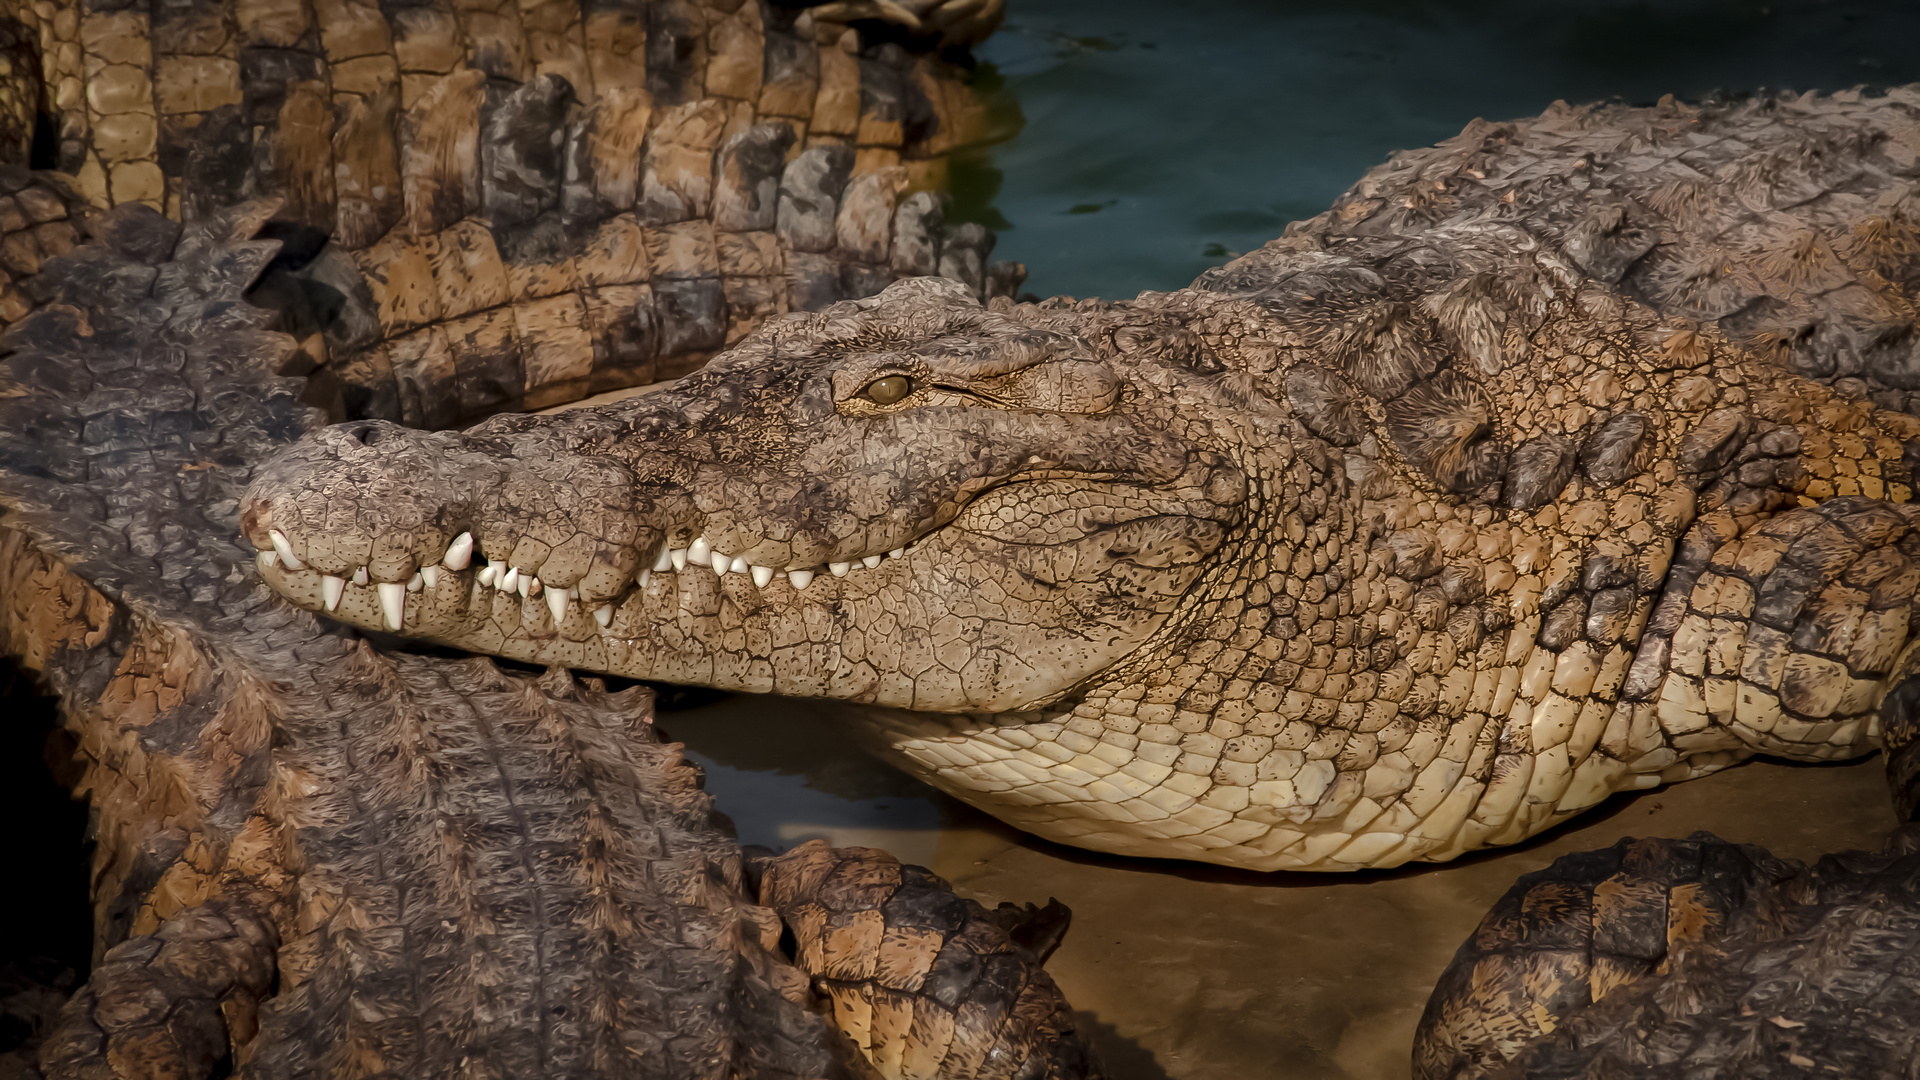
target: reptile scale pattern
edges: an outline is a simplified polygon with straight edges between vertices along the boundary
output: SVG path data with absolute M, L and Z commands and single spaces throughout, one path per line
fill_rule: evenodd
M 983 119 L 958 66 L 941 58 L 938 39 L 889 41 L 764 0 L 636 0 L 523 4 L 462 0 L 383 5 L 355 0 L 197 0 L 153 6 L 105 0 L 18 0 L 0 8 L 0 27 L 19 41 L 25 70 L 37 54 L 41 107 L 58 126 L 57 162 L 87 206 L 140 202 L 189 222 L 246 199 L 279 199 L 270 234 L 287 241 L 279 264 L 254 297 L 279 307 L 300 345 L 286 372 L 314 376 L 308 396 L 340 418 L 375 416 L 436 428 L 674 377 L 698 366 L 772 315 L 872 293 L 902 275 L 950 273 L 982 295 L 1014 290 L 1024 271 L 988 260 L 993 238 L 981 226 L 944 224 L 946 153 L 982 134 Z M 16 319 L 31 305 L 20 281 L 73 240 L 18 224 L 0 216 L 0 318 Z M 13 91 L 32 99 L 30 78 Z
M 877 705 L 856 728 L 883 756 L 1026 831 L 1097 850 L 1271 869 L 1347 870 L 1439 859 L 1527 838 L 1623 790 L 1698 776 L 1761 752 L 1817 762 L 1859 756 L 1882 744 L 1881 698 L 1913 670 L 1912 609 L 1920 562 L 1910 449 L 1920 432 L 1902 384 L 1915 347 L 1920 95 L 1911 89 L 1699 106 L 1557 108 L 1531 122 L 1484 125 L 1380 167 L 1332 210 L 1179 291 L 1124 301 L 979 302 L 962 288 L 925 280 L 773 323 L 676 386 L 637 401 L 432 435 L 367 424 L 318 432 L 260 475 L 243 518 L 273 584 L 301 605 L 477 651 L 643 677 Z M 476 554 L 401 603 L 381 599 L 465 534 Z

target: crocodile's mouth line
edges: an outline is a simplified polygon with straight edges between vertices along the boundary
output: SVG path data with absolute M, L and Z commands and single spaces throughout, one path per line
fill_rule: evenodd
M 409 593 L 438 592 L 443 578 L 470 579 L 470 602 L 485 602 L 510 593 L 522 600 L 542 599 L 553 629 L 563 626 L 576 606 L 590 607 L 593 620 L 603 632 L 609 630 L 620 605 L 644 592 L 655 574 L 675 574 L 704 569 L 722 577 L 737 574 L 761 590 L 773 588 L 778 577 L 795 593 L 806 590 L 821 573 L 841 577 L 879 569 L 887 561 L 900 558 L 918 546 L 925 536 L 887 552 L 802 567 L 775 568 L 725 553 L 701 535 L 682 548 L 663 542 L 651 564 L 609 596 L 584 597 L 579 583 L 564 586 L 543 581 L 536 570 L 517 567 L 503 559 L 489 559 L 478 549 L 471 532 L 462 532 L 450 542 L 441 560 L 416 567 L 405 580 L 375 582 L 366 564 L 338 574 L 320 572 L 295 555 L 291 541 L 280 529 L 270 530 L 271 547 L 256 551 L 256 561 L 264 577 L 271 570 L 318 573 L 321 604 L 327 612 L 336 612 L 350 589 L 373 589 L 385 629 L 398 632 L 406 628 Z M 538 619 L 542 608 L 525 604 L 529 623 Z

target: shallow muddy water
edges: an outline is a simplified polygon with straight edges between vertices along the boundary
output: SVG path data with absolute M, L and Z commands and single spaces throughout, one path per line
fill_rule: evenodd
M 1834 89 L 1920 80 L 1920 6 L 1864 3 L 1251 3 L 1176 4 L 1167 0 L 1012 0 L 1009 22 L 981 51 L 980 85 L 991 96 L 1002 141 L 968 154 L 954 169 L 958 215 L 999 229 L 999 257 L 1027 262 L 1034 293 L 1116 297 L 1181 287 L 1202 270 L 1278 235 L 1287 221 L 1314 214 L 1391 150 L 1445 139 L 1472 119 L 1532 116 L 1557 99 L 1634 101 L 1784 87 Z M 1616 801 L 1528 845 L 1450 864 L 1348 878 L 1242 872 L 1096 856 L 1025 838 L 857 752 L 838 734 L 834 705 L 737 696 L 702 707 L 661 713 L 660 724 L 708 770 L 708 785 L 747 842 L 783 847 L 814 837 L 879 847 L 930 866 L 985 903 L 1058 897 L 1075 909 L 1074 927 L 1052 965 L 1117 1080 L 1292 1077 L 1405 1078 L 1414 1025 L 1433 981 L 1490 903 L 1521 874 L 1629 835 L 1683 836 L 1699 828 L 1805 860 L 1844 847 L 1875 846 L 1892 821 L 1878 759 L 1828 768 L 1752 763 L 1709 778 Z

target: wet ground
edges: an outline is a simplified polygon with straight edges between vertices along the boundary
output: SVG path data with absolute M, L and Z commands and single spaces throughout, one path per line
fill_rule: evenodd
M 954 170 L 959 216 L 992 224 L 1000 233 L 998 256 L 1028 263 L 1035 293 L 1117 297 L 1181 287 L 1202 270 L 1277 235 L 1289 220 L 1312 215 L 1391 150 L 1444 139 L 1473 118 L 1535 115 L 1554 100 L 1651 102 L 1667 91 L 1686 98 L 1767 88 L 1832 89 L 1920 80 L 1920 6 L 1844 0 L 1814 4 L 1747 2 L 1545 4 L 1488 0 L 1455 3 L 1112 0 L 1012 0 L 1009 22 L 982 50 L 981 87 L 992 96 L 1002 141 L 973 154 Z M 1875 847 L 1892 821 L 1878 759 L 1827 768 L 1755 762 L 1701 780 L 1616 801 L 1528 845 L 1445 865 L 1356 877 L 1245 873 L 1099 857 L 1026 838 L 862 755 L 838 736 L 832 705 L 742 697 L 661 716 L 662 725 L 708 768 L 710 787 L 748 842 L 784 847 L 812 837 L 877 846 L 929 866 L 981 901 L 1061 899 L 1075 910 L 1074 928 L 1051 964 L 1118 1080 L 1407 1076 L 1412 1032 L 1432 983 L 1481 915 L 1515 878 L 1569 852 L 1608 845 L 1624 836 L 1683 836 L 1701 828 L 1805 861 L 1847 847 Z

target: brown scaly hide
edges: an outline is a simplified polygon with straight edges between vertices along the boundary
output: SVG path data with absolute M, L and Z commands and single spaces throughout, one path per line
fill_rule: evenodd
M 884 1077 L 1008 1077 L 1030 1080 L 1100 1075 L 1075 1031 L 1070 1005 L 1041 966 L 1065 932 L 1069 913 L 1055 900 L 1044 909 L 1005 903 L 993 911 L 953 894 L 948 884 L 922 867 L 903 865 L 885 853 L 868 848 L 834 849 L 816 839 L 762 865 L 759 901 L 776 911 L 793 935 L 795 958 L 830 1005 L 833 1020 Z
M 38 300 L 32 281 L 45 262 L 71 251 L 85 234 L 84 219 L 92 209 L 65 179 L 55 174 L 29 172 L 13 165 L 0 165 L 0 328 L 25 316 Z
M 840 21 L 760 0 L 651 0 L 615 8 L 555 3 L 384 8 L 351 0 L 314 3 L 192 0 L 155 9 L 22 0 L 0 4 L 0 56 L 24 69 L 0 99 L 0 158 L 26 161 L 15 133 L 42 78 L 59 135 L 58 160 L 82 199 L 101 207 L 140 202 L 189 222 L 249 197 L 281 200 L 273 230 L 290 245 L 255 297 L 282 309 L 301 350 L 285 362 L 290 374 L 315 374 L 307 395 L 339 417 L 375 416 L 436 428 L 680 375 L 738 340 L 769 316 L 875 292 L 899 276 L 946 271 L 983 294 L 1012 292 L 1023 272 L 987 260 L 993 238 L 978 226 L 945 227 L 946 152 L 983 135 L 983 113 L 934 37 L 868 38 Z M 0 264 L 16 280 L 72 242 L 8 235 Z M 17 281 L 0 281 L 0 324 L 19 318 L 33 298 Z
M 1625 1076 L 1715 1078 L 1908 1075 L 1920 1054 L 1920 972 L 1913 959 L 1920 950 L 1920 848 L 1910 827 L 1892 836 L 1884 853 L 1848 852 L 1824 857 L 1812 868 L 1701 833 L 1686 840 L 1624 840 L 1613 848 L 1562 857 L 1545 870 L 1523 876 L 1489 913 L 1442 976 L 1419 1025 L 1414 1058 L 1416 1080 L 1547 1079 Z
M 1893 388 L 1915 341 L 1920 91 L 1761 100 L 1704 107 L 1566 109 L 1466 134 L 1381 167 L 1332 210 L 1179 291 L 1118 302 L 977 303 L 961 285 L 925 280 L 771 324 L 673 387 L 632 402 L 435 434 L 365 423 L 319 431 L 261 472 L 241 516 L 272 585 L 300 604 L 350 622 L 535 662 L 878 706 L 858 730 L 883 756 L 1024 830 L 1097 850 L 1271 869 L 1347 870 L 1437 859 L 1527 838 L 1622 791 L 1701 775 L 1760 752 L 1818 762 L 1901 745 L 1911 726 L 1882 701 L 1920 662 L 1913 635 L 1920 552 L 1911 467 L 1920 423 Z M 1710 308 L 1667 272 L 1707 235 L 1727 270 Z M 1755 348 L 1783 319 L 1813 326 L 1796 346 Z
M 486 660 L 384 653 L 282 602 L 259 581 L 233 515 L 257 462 L 318 423 L 293 381 L 274 375 L 293 343 L 264 329 L 274 316 L 240 299 L 279 245 L 251 239 L 272 208 L 250 204 L 183 229 L 139 205 L 93 219 L 98 240 L 41 271 L 53 298 L 0 337 L 0 494 L 9 513 L 0 535 L 0 642 L 46 678 L 78 743 L 98 824 L 94 874 L 99 962 L 41 1050 L 49 1077 L 203 1076 L 225 1059 L 243 1076 L 828 1077 L 868 1067 L 811 1007 L 807 975 L 778 953 L 779 919 L 747 896 L 741 855 L 678 749 L 652 733 L 646 690 L 613 693 L 556 668 L 537 678 L 505 673 Z M 1042 1040 L 1052 1029 L 1016 1046 L 1011 1068 L 1061 1052 Z

